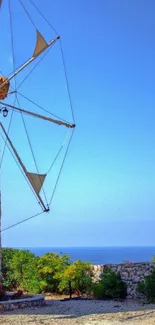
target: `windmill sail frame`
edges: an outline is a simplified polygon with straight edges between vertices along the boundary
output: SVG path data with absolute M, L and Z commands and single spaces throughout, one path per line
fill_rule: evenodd
M 21 159 L 10 138 L 7 133 L 2 123 L 3 122 L 0 122 L 0 126 L 7 140 L 15 155 L 26 177 L 31 185 L 37 196 L 45 212 L 48 212 L 49 210 L 50 209 L 46 207 L 39 193 L 43 184 L 44 180 L 46 176 L 46 174 L 36 174 L 28 172 Z

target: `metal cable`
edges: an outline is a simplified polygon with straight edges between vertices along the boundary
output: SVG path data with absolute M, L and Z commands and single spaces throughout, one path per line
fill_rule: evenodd
M 21 172 L 26 181 L 30 188 L 38 203 L 38 198 L 35 192 L 32 187 L 28 181 L 28 180 L 23 171 L 21 167 L 16 159 L 13 154 L 8 144 L 6 142 L 6 145 L 13 158 Z M 5 140 L 1 132 L 0 134 L 1 136 L 4 142 L 5 142 Z M 1 169 L 1 164 L 0 167 Z
M 47 172 L 47 174 L 50 172 L 57 159 L 61 152 L 64 146 L 66 139 L 67 136 L 66 136 L 60 148 L 53 161 Z M 68 136 L 68 134 L 70 130 L 68 130 L 67 134 Z
M 28 132 L 24 118 L 23 114 L 22 113 L 21 111 L 20 114 L 21 112 L 21 116 L 24 127 L 27 137 L 28 142 L 30 147 L 31 153 L 34 160 L 34 161 L 38 175 L 39 176 L 39 171 L 38 168 L 36 160 L 32 146 Z M 15 61 L 14 48 L 13 35 L 13 31 L 12 33 L 13 29 L 12 20 L 11 11 L 10 0 L 9 1 L 9 6 L 10 18 L 10 22 L 11 38 L 12 50 L 13 62 L 13 66 L 15 72 Z M 18 107 L 20 108 L 18 97 L 16 92 L 15 97 L 15 102 L 17 101 Z M 44 189 L 42 188 L 46 203 L 47 205 L 47 199 Z M 14 78 L 15 86 L 15 90 L 17 90 L 16 77 Z M 41 181 L 40 176 L 39 178 L 40 179 L 40 183 L 41 185 Z M 12 114 L 14 111 L 15 110 L 12 110 Z M 34 69 L 36 67 L 35 65 Z M 15 103 L 13 104 L 15 105 Z
M 54 165 L 61 151 L 62 151 L 63 146 L 62 144 L 59 150 L 52 163 L 47 172 L 48 175 Z
M 21 0 L 19 0 L 20 3 L 28 17 L 32 24 L 35 28 L 37 31 L 37 28 L 29 13 Z
M 26 222 L 46 212 L 44 211 L 40 213 L 38 213 L 36 214 L 23 220 L 18 222 L 3 229 L 2 230 L 1 232 L 3 232 L 10 229 L 11 228 L 12 228 L 18 225 Z
M 13 63 L 13 69 L 15 72 L 15 60 L 14 49 L 13 34 L 12 29 L 13 31 L 12 20 L 11 9 L 11 5 L 10 0 L 9 0 L 8 4 L 9 10 L 9 16 L 10 26 L 11 42 L 12 53 Z M 3 161 L 5 153 L 6 146 L 7 140 L 6 138 L 5 142 L 1 158 L 0 166 L 2 166 Z M 15 110 L 12 110 L 10 119 L 9 124 L 7 131 L 8 136 L 9 134 L 12 122 L 14 111 Z M 16 78 L 14 79 L 15 85 L 15 91 L 16 89 Z M 15 95 L 14 106 L 16 102 L 16 97 Z M 13 87 L 12 89 L 14 90 Z
M 74 114 L 72 101 L 70 89 L 68 77 L 66 66 L 64 55 L 64 51 L 63 53 L 61 38 L 60 41 L 60 48 L 62 57 L 62 61 L 64 69 L 65 76 L 67 88 L 69 99 L 72 116 L 73 122 L 75 125 L 75 121 Z
M 61 173 L 64 166 L 64 165 L 68 152 L 73 136 L 74 132 L 74 128 L 72 131 L 72 132 L 68 145 L 66 149 L 64 157 L 59 171 L 58 175 L 53 191 L 49 204 L 49 206 L 51 205 L 53 198 L 55 194 L 56 189 L 58 184 L 58 182 L 60 178 Z
M 51 23 L 50 23 L 38 8 L 34 3 L 32 0 L 29 0 L 30 2 L 35 8 L 42 17 L 51 28 L 58 36 L 58 33 Z
M 30 71 L 28 74 L 21 82 L 18 86 L 16 90 L 20 89 L 19 88 L 20 86 L 21 88 L 21 86 L 27 79 L 35 69 L 40 63 L 49 52 L 52 48 L 53 47 L 49 47 L 42 57 L 40 59 Z
M 60 41 L 60 47 L 62 58 L 63 65 L 64 69 L 65 76 L 67 87 L 68 94 L 69 98 L 71 111 L 72 115 L 73 122 L 75 125 L 75 120 L 73 106 L 72 102 L 70 89 L 68 77 L 66 66 L 64 55 L 64 53 L 62 47 L 61 38 Z M 46 22 L 57 35 L 58 35 L 58 34 L 54 27 L 53 26 L 46 18 L 42 13 L 37 7 L 32 0 L 29 0 L 31 3 L 39 13 Z
M 42 184 L 41 179 L 39 173 L 39 171 L 35 155 L 33 150 L 32 145 L 28 132 L 26 125 L 26 123 L 24 119 L 23 113 L 21 112 L 20 111 L 22 120 L 23 123 L 27 138 L 30 148 L 31 152 L 36 168 L 40 182 L 40 184 Z M 47 199 L 43 185 L 42 188 L 44 196 L 46 203 L 47 205 Z M 17 98 L 17 102 L 20 109 L 20 107 L 18 97 Z
M 64 122 L 69 124 L 71 122 L 69 122 L 64 119 L 63 119 L 56 115 L 51 113 L 51 112 L 47 110 L 41 106 L 36 103 L 32 100 L 27 97 L 19 92 L 17 92 L 18 94 L 33 104 L 37 107 L 41 109 L 49 114 L 54 117 Z

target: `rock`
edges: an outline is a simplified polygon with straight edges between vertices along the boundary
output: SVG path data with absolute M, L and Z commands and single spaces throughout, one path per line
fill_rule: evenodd
M 138 282 L 142 282 L 144 279 L 144 277 L 150 275 L 153 269 L 154 271 L 155 267 L 155 263 L 151 263 L 147 262 L 149 263 L 145 263 L 119 264 L 115 265 L 113 264 L 103 265 L 99 265 L 93 266 L 93 282 L 96 282 L 101 279 L 104 267 L 104 269 L 109 268 L 115 272 L 120 274 L 121 278 L 127 285 L 127 297 L 133 298 L 137 297 L 136 287 Z
M 135 278 L 134 276 L 133 282 L 136 283 L 140 282 L 140 277 L 136 276 Z
M 97 272 L 98 270 L 98 266 L 96 265 L 94 265 L 94 272 Z
M 144 277 L 147 276 L 149 276 L 151 272 L 148 271 L 144 273 Z
M 18 309 L 18 305 L 17 307 L 16 305 L 12 303 L 11 305 L 10 303 L 10 310 L 13 310 Z
M 128 273 L 126 272 L 122 272 L 121 275 L 122 278 L 128 278 Z

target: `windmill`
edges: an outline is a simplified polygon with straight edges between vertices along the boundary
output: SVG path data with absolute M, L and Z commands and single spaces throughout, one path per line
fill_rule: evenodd
M 8 147 L 15 159 L 19 167 L 38 202 L 42 212 L 40 213 L 49 212 L 54 193 L 57 185 L 71 141 L 73 136 L 73 132 L 75 127 L 75 123 L 73 110 L 66 69 L 62 47 L 60 37 L 58 34 L 48 42 L 37 27 L 30 13 L 25 5 L 23 0 L 18 0 L 18 2 L 32 24 L 36 34 L 36 43 L 32 51 L 32 55 L 16 69 L 14 59 L 14 49 L 13 34 L 11 33 L 12 48 L 13 66 L 14 67 L 13 72 L 6 76 L 1 71 L 0 82 L 0 110 L 4 118 L 7 117 L 9 112 L 11 112 L 11 116 L 15 113 L 20 113 L 25 127 L 24 116 L 29 116 L 43 121 L 52 125 L 55 125 L 66 128 L 70 131 L 64 155 L 50 201 L 48 202 L 42 197 L 40 193 L 43 187 L 44 182 L 47 176 L 47 172 L 41 173 L 39 172 L 33 152 L 26 127 L 25 129 L 35 163 L 36 167 L 36 171 L 28 170 L 24 163 L 9 134 L 11 123 L 11 118 L 8 129 L 5 128 L 3 122 L 0 122 L 0 130 L 1 136 L 5 143 L 4 150 L 2 156 L 3 157 L 5 152 L 5 148 Z M 19 85 L 17 85 L 16 78 L 19 75 L 36 61 L 38 62 L 37 63 L 23 81 L 29 77 L 30 73 L 34 73 L 35 68 L 39 65 L 40 61 L 37 61 L 39 58 L 44 59 L 43 55 L 47 53 L 49 49 L 53 47 L 53 46 L 60 41 L 60 46 L 65 74 L 68 93 L 72 116 L 72 122 L 69 122 L 49 112 L 46 108 L 42 107 L 37 103 L 36 106 L 49 113 L 48 116 L 40 113 L 28 110 L 26 107 L 21 107 L 19 103 L 19 94 L 22 95 L 19 91 Z M 1 206 L 1 189 L 0 192 L 0 279 L 2 279 L 2 231 L 35 217 L 41 213 L 36 214 L 10 226 L 5 229 L 1 228 L 2 215 Z M 8 9 L 10 17 L 10 28 L 12 28 L 12 19 L 11 4 L 15 0 L 0 0 L 0 10 L 4 2 L 8 4 Z M 38 13 L 53 30 L 53 28 L 43 14 L 32 0 L 28 0 Z M 14 104 L 10 103 L 10 95 L 15 97 Z M 59 148 L 59 150 L 54 161 L 56 160 L 64 144 Z M 27 98 L 31 102 L 35 104 L 31 99 Z M 12 85 L 12 81 L 14 81 L 14 86 Z M 2 159 L 0 165 L 2 167 Z M 53 161 L 51 166 L 53 166 Z

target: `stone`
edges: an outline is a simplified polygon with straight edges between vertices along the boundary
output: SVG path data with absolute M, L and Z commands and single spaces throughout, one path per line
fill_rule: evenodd
M 155 269 L 155 263 L 151 263 L 149 262 L 147 263 L 134 263 L 130 264 L 130 263 L 123 264 L 119 264 L 113 265 L 115 264 L 101 265 L 93 266 L 93 278 L 92 276 L 93 282 L 94 282 L 99 280 L 101 275 L 103 271 L 103 267 L 112 269 L 114 272 L 119 273 L 122 279 L 127 285 L 127 298 L 134 298 L 138 296 L 138 294 L 136 291 L 137 283 L 143 281 L 145 276 L 146 276 L 150 275 L 153 269 Z
M 18 304 L 12 304 L 14 303 L 10 304 L 10 310 L 13 310 L 18 309 Z
M 141 277 L 135 276 L 133 280 L 134 283 L 136 283 L 140 282 L 140 278 Z
M 122 272 L 121 275 L 122 278 L 128 278 L 128 273 L 126 272 Z
M 98 270 L 98 266 L 96 265 L 94 265 L 94 272 L 97 272 Z
M 144 276 L 149 276 L 151 272 L 150 271 L 146 271 L 144 274 Z

